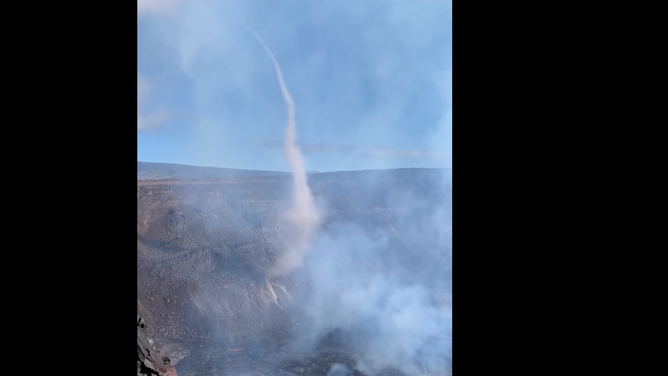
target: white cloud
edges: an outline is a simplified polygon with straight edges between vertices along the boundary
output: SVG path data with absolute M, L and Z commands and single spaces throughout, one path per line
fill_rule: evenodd
M 137 75 L 137 90 L 138 110 L 144 109 L 147 101 L 151 91 L 151 86 L 148 80 L 145 76 L 138 72 Z
M 175 10 L 177 5 L 182 1 L 180 0 L 137 0 L 137 11 L 138 15 L 153 13 L 167 13 Z
M 368 151 L 364 156 L 375 157 L 442 157 L 446 156 L 445 152 L 426 150 L 397 149 L 374 148 Z
M 146 131 L 155 129 L 173 118 L 173 113 L 163 106 L 161 106 L 154 111 L 148 113 L 146 110 L 152 89 L 152 87 L 149 81 L 145 76 L 138 72 L 137 73 L 137 104 L 138 108 L 137 121 L 137 131 Z
M 444 166 L 452 166 L 452 129 L 453 125 L 452 112 L 452 69 L 449 69 L 445 74 L 443 80 L 442 78 L 440 88 L 442 95 L 444 112 L 431 139 L 431 147 L 442 152 Z
M 166 123 L 173 118 L 172 112 L 162 106 L 156 110 L 150 113 L 146 114 L 138 114 L 137 119 L 137 127 L 138 131 L 146 131 L 153 130 Z

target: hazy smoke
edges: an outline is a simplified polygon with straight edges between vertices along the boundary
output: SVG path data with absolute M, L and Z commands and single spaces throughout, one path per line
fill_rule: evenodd
M 284 250 L 268 273 L 269 278 L 287 274 L 301 265 L 308 248 L 308 244 L 320 222 L 320 215 L 315 207 L 313 197 L 309 188 L 301 154 L 296 142 L 296 129 L 294 117 L 295 113 L 293 100 L 284 82 L 281 70 L 274 56 L 257 33 L 248 27 L 249 31 L 254 35 L 271 59 L 275 69 L 287 110 L 287 124 L 285 134 L 284 154 L 292 173 L 292 207 L 285 213 L 285 217 L 290 235 Z
M 351 376 L 352 372 L 344 365 L 338 363 L 334 363 L 328 372 L 327 376 Z
M 451 214 L 452 180 L 450 170 L 431 175 L 425 174 L 416 175 L 410 184 L 401 181 L 355 182 L 355 187 L 349 186 L 350 199 L 359 198 L 345 206 L 367 207 L 376 200 L 378 206 L 387 208 L 387 215 L 351 217 L 338 220 L 329 219 L 312 244 L 313 250 L 304 260 L 306 267 L 294 274 L 310 286 L 310 295 L 302 305 L 310 318 L 297 332 L 295 339 L 296 346 L 315 348 L 321 340 L 332 333 L 339 333 L 344 342 L 359 354 L 360 358 L 355 367 L 366 374 L 377 374 L 391 364 L 397 364 L 410 374 L 425 372 L 436 375 L 447 375 L 451 372 L 452 347 L 452 289 L 451 285 L 452 261 Z

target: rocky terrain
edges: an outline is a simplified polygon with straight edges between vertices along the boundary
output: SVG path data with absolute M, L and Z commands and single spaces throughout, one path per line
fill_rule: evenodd
M 355 368 L 360 350 L 322 337 L 313 351 L 297 356 L 284 339 L 287 333 L 314 318 L 300 304 L 313 290 L 307 279 L 290 276 L 269 281 L 264 275 L 281 250 L 281 212 L 289 205 L 290 189 L 289 176 L 281 173 L 221 173 L 212 179 L 140 180 L 138 171 L 137 204 L 137 264 L 138 374 L 161 374 L 178 371 L 179 375 L 254 374 L 284 374 L 327 375 L 336 363 L 348 368 L 348 374 L 367 374 Z M 435 247 L 436 230 L 422 222 L 434 203 L 449 205 L 449 170 L 402 169 L 398 170 L 319 173 L 309 175 L 309 184 L 318 203 L 327 214 L 321 228 L 322 233 L 351 229 L 388 240 L 383 258 L 369 267 L 380 270 L 402 265 L 397 277 L 409 284 L 419 270 L 421 278 L 432 273 L 435 280 L 445 264 L 429 259 L 434 256 L 426 250 Z M 402 374 L 388 365 L 381 374 Z M 141 176 L 160 176 L 155 172 L 145 169 Z M 224 373 L 217 373 L 222 364 L 227 367 Z

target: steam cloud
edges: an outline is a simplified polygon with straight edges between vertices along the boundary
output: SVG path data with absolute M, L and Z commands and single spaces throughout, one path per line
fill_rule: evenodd
M 317 349 L 320 342 L 334 334 L 360 355 L 355 368 L 369 375 L 385 374 L 387 366 L 398 365 L 408 374 L 451 375 L 452 357 L 452 183 L 451 170 L 415 174 L 415 183 L 404 184 L 397 180 L 356 182 L 355 197 L 350 196 L 348 205 L 362 207 L 377 200 L 379 206 L 386 207 L 388 216 L 328 219 L 326 228 L 319 232 L 312 245 L 313 250 L 304 260 L 305 267 L 295 273 L 296 278 L 303 278 L 300 283 L 309 286 L 309 294 L 299 306 L 305 309 L 310 319 L 295 331 L 294 344 L 299 349 Z
M 338 363 L 334 363 L 331 367 L 327 375 L 328 376 L 351 376 L 352 372 L 344 365 Z
M 292 173 L 292 207 L 284 214 L 290 234 L 289 239 L 282 254 L 280 254 L 275 263 L 267 274 L 271 278 L 287 274 L 301 265 L 308 249 L 308 245 L 321 220 L 321 216 L 314 204 L 314 200 L 308 184 L 302 156 L 296 142 L 296 127 L 294 118 L 295 110 L 294 102 L 285 84 L 280 66 L 269 49 L 258 34 L 251 28 L 246 26 L 259 42 L 272 60 L 287 109 L 287 124 L 285 132 L 284 154 Z

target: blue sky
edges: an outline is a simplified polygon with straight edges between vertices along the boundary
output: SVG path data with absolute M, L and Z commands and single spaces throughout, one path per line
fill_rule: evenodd
M 303 153 L 306 170 L 326 171 L 410 167 L 447 167 L 452 165 L 452 0 L 366 0 L 362 1 L 264 0 L 138 0 L 138 112 L 137 135 L 139 161 L 265 170 L 288 170 L 281 147 L 286 123 L 286 109 L 271 61 L 258 42 L 243 24 L 249 25 L 261 36 L 280 64 L 288 88 L 295 102 L 298 141 Z

